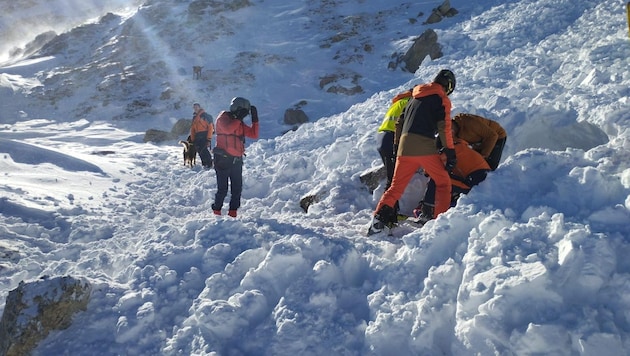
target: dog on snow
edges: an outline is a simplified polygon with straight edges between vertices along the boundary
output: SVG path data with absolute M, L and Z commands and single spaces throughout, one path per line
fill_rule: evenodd
M 188 136 L 187 141 L 180 140 L 179 142 L 183 147 L 183 155 L 184 165 L 187 166 L 189 165 L 191 169 L 196 164 L 196 160 L 197 152 L 195 147 L 192 141 L 190 136 Z

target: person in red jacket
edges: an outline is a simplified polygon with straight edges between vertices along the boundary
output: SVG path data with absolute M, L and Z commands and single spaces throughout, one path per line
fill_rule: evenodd
M 256 107 L 250 104 L 249 100 L 242 97 L 236 97 L 231 100 L 229 111 L 222 111 L 218 116 L 216 122 L 216 144 L 213 150 L 214 156 L 214 165 L 217 181 L 217 190 L 212 208 L 215 215 L 221 215 L 222 206 L 227 195 L 229 184 L 231 195 L 229 206 L 228 215 L 235 218 L 241 203 L 243 158 L 245 150 L 245 138 L 259 138 L 259 119 Z M 243 123 L 243 119 L 251 113 L 252 126 Z
M 194 145 L 196 150 L 199 154 L 204 168 L 208 169 L 212 168 L 213 163 L 210 151 L 212 135 L 214 131 L 214 127 L 212 117 L 206 113 L 199 103 L 193 103 L 193 116 L 192 125 L 190 131 L 190 140 Z
M 395 143 L 397 147 L 397 157 L 391 186 L 385 191 L 376 207 L 368 231 L 368 235 L 382 231 L 387 227 L 392 227 L 397 221 L 397 215 L 394 208 L 396 202 L 400 199 L 413 176 L 419 168 L 423 168 L 426 174 L 436 182 L 436 193 L 435 216 L 447 210 L 450 205 L 451 187 L 450 178 L 448 173 L 456 163 L 456 157 L 451 130 L 451 102 L 448 97 L 453 91 L 455 87 L 455 75 L 449 70 L 441 70 L 431 83 L 415 86 L 412 91 L 412 97 L 406 105 L 403 116 L 396 123 Z M 435 134 L 439 134 L 447 159 L 446 167 L 442 161 L 435 145 Z
M 455 206 L 460 194 L 467 194 L 472 188 L 486 179 L 487 174 L 491 169 L 488 163 L 481 154 L 470 147 L 469 143 L 462 139 L 456 137 L 456 127 L 453 128 L 454 144 L 457 159 L 457 163 L 449 173 L 452 185 L 451 202 L 450 206 Z M 432 179 L 427 183 L 427 188 L 423 199 L 413 211 L 415 217 L 423 224 L 432 219 L 434 210 L 435 200 L 435 184 Z

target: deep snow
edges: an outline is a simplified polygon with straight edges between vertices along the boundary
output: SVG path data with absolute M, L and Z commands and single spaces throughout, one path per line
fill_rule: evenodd
M 436 25 L 445 56 L 435 61 L 426 60 L 415 74 L 394 71 L 389 78 L 377 67 L 371 91 L 310 113 L 316 120 L 282 136 L 273 100 L 297 95 L 284 74 L 269 86 L 237 87 L 202 99 L 213 116 L 228 105 L 230 96 L 245 95 L 259 108 L 264 134 L 260 140 L 248 140 L 243 201 L 238 219 L 210 213 L 215 191 L 214 172 L 184 168 L 176 141 L 158 145 L 141 141 L 152 122 L 170 123 L 177 113 L 131 121 L 107 120 L 99 110 L 77 117 L 62 107 L 48 116 L 36 107 L 41 102 L 27 91 L 39 82 L 39 71 L 57 72 L 61 58 L 15 63 L 0 69 L 3 121 L 0 131 L 0 231 L 0 301 L 22 281 L 62 275 L 85 276 L 95 286 L 86 312 L 77 314 L 71 327 L 48 337 L 36 350 L 37 355 L 67 354 L 132 355 L 180 354 L 259 355 L 471 355 L 623 355 L 630 351 L 630 125 L 630 46 L 624 1 L 521 0 L 508 3 L 450 1 L 461 13 Z M 509 132 L 502 165 L 451 210 L 419 229 L 399 228 L 393 238 L 366 238 L 363 234 L 383 187 L 370 194 L 358 179 L 363 172 L 380 165 L 373 137 L 393 95 L 414 84 L 430 81 L 440 68 L 451 68 L 458 77 L 452 112 L 473 112 L 499 121 Z M 229 16 L 248 15 L 248 29 L 268 23 L 270 15 L 304 14 L 307 2 L 284 3 L 276 0 L 255 2 Z M 339 1 L 335 11 L 346 16 L 358 8 L 368 13 L 397 8 L 377 1 Z M 403 208 L 408 212 L 420 197 L 425 182 L 420 174 L 406 193 Z M 286 32 L 286 48 L 296 51 L 299 36 L 284 29 L 269 37 L 276 42 Z M 390 27 L 386 36 L 376 26 L 374 36 L 393 39 L 381 47 L 396 46 L 403 35 Z M 299 206 L 300 197 L 317 192 L 319 199 L 305 214 Z M 250 34 L 237 32 L 218 41 L 240 43 Z M 255 78 L 273 79 L 263 65 L 251 69 Z M 318 69 L 325 55 L 315 55 L 303 70 Z M 94 82 L 75 82 L 77 92 L 93 90 Z M 69 106 L 81 104 L 85 98 L 81 95 L 64 98 Z M 184 2 L 152 1 L 154 8 Z M 187 118 L 193 99 L 180 110 Z M 425 15 L 439 3 L 424 3 Z M 308 23 L 309 18 L 299 16 L 291 20 Z M 321 93 L 321 101 L 331 101 L 329 94 Z

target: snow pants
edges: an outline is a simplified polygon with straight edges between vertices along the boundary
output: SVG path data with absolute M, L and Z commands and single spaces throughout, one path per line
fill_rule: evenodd
M 387 181 L 385 189 L 388 189 L 391 185 L 393 177 L 395 167 L 396 157 L 396 152 L 394 152 L 394 131 L 385 131 L 378 133 L 378 138 L 380 142 L 378 149 L 377 149 L 380 155 L 384 165 L 386 171 L 387 177 Z
M 236 210 L 240 207 L 243 182 L 242 173 L 243 162 L 242 157 L 236 157 L 226 154 L 215 149 L 214 165 L 217 181 L 217 192 L 215 196 L 215 200 L 211 209 L 220 211 L 228 192 L 228 187 L 230 187 L 231 196 L 229 206 L 229 210 Z
M 493 149 L 490 154 L 486 159 L 492 171 L 496 170 L 498 166 L 501 159 L 502 153 L 503 150 L 506 142 L 506 138 L 500 138 L 502 139 L 498 139 Z
M 208 168 L 212 167 L 213 162 L 212 157 L 209 150 L 208 143 L 207 138 L 206 140 L 207 132 L 205 131 L 196 133 L 196 140 L 194 141 L 194 145 L 200 157 L 203 166 Z
M 382 206 L 386 205 L 393 208 L 395 204 L 402 196 L 407 186 L 419 168 L 423 168 L 425 173 L 435 182 L 435 201 L 434 218 L 440 214 L 448 210 L 450 206 L 451 192 L 451 182 L 450 177 L 439 155 L 434 153 L 434 155 L 418 156 L 401 156 L 397 157 L 392 184 L 385 192 L 381 198 L 376 208 L 375 213 L 379 211 Z

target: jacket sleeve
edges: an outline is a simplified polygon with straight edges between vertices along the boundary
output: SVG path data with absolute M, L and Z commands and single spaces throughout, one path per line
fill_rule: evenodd
M 437 124 L 439 138 L 442 144 L 442 147 L 454 149 L 454 145 L 452 136 L 451 127 L 451 123 L 449 119 L 444 121 L 439 121 Z
M 259 122 L 253 122 L 251 127 L 243 123 L 243 132 L 246 137 L 253 138 L 258 138 L 259 136 Z
M 454 144 L 452 132 L 451 107 L 451 101 L 446 96 L 442 96 L 442 100 L 444 109 L 444 119 L 437 122 L 438 133 L 443 147 L 454 149 Z
M 402 133 L 402 129 L 404 125 L 405 120 L 405 116 L 404 109 L 402 114 L 397 118 L 395 126 L 394 145 L 398 146 L 401 138 Z
M 489 156 L 493 149 L 498 139 L 498 135 L 493 129 L 486 125 L 482 123 L 479 124 L 475 123 L 475 125 L 471 125 L 476 132 L 482 139 L 479 149 L 480 154 L 485 158 Z

